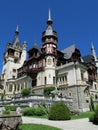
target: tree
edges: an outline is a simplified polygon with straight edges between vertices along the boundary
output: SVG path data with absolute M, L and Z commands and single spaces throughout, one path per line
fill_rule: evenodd
M 26 89 L 22 89 L 21 94 L 22 96 L 26 96 L 30 95 L 30 89 L 28 88 L 24 88 Z
M 94 102 L 92 96 L 90 98 L 90 110 L 93 111 L 94 111 Z
M 94 124 L 98 124 L 98 106 L 97 104 L 93 113 L 89 119 L 89 121 L 93 122 Z
M 45 87 L 44 90 L 44 94 L 45 96 L 49 96 L 54 89 L 55 91 L 55 87 L 51 86 L 49 87 Z

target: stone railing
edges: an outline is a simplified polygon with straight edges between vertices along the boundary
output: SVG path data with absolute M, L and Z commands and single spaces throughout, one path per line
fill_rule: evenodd
M 21 104 L 22 106 L 22 104 L 29 105 L 31 102 L 33 107 L 34 105 L 35 107 L 39 105 L 39 104 L 43 104 L 44 103 L 48 105 L 46 106 L 49 106 L 54 103 L 60 101 L 62 101 L 66 103 L 66 106 L 67 104 L 72 111 L 73 107 L 73 103 L 72 99 L 60 98 L 56 97 L 56 98 L 49 97 L 45 98 L 44 96 L 30 96 L 26 97 L 22 97 L 11 99 L 13 100 L 8 100 L 0 101 L 0 104 L 1 106 L 9 104 L 15 104 L 13 105 L 17 104 Z

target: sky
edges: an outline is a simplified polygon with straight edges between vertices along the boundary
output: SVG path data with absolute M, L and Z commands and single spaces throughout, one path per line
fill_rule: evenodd
M 34 43 L 36 43 L 41 46 L 42 44 L 41 40 L 42 34 L 42 33 L 46 28 L 46 24 L 48 17 L 48 13 L 49 7 L 51 11 L 51 15 L 53 22 L 53 29 L 57 32 L 58 38 L 58 50 L 62 50 L 68 47 L 73 44 L 77 45 L 76 46 L 80 51 L 82 56 L 89 54 L 90 54 L 91 50 L 91 41 L 95 42 L 94 43 L 95 48 L 97 55 L 98 53 L 98 0 L 0 0 L 0 74 L 2 73 L 3 59 L 3 55 L 5 51 L 7 43 L 12 42 L 14 38 L 14 35 L 17 24 L 19 27 L 19 39 L 22 44 L 25 40 L 27 43 L 27 50 L 28 50 L 33 47 Z

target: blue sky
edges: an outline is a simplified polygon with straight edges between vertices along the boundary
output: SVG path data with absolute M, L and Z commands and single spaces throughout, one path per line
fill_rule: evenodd
M 80 49 L 82 56 L 86 55 L 90 53 L 91 45 L 91 41 L 95 42 L 94 43 L 95 49 L 98 54 L 98 4 L 98 0 L 0 0 L 0 75 L 2 71 L 3 59 L 3 54 L 5 50 L 7 42 L 12 42 L 14 37 L 14 33 L 17 25 L 19 25 L 19 36 L 20 42 L 27 41 L 28 45 L 27 49 L 31 48 L 35 42 L 39 44 L 40 45 L 42 44 L 41 41 L 42 32 L 46 29 L 46 22 L 48 18 L 48 13 L 49 7 L 51 10 L 51 15 L 53 22 L 53 26 L 54 30 L 56 30 L 58 34 L 58 48 L 61 50 L 75 43 L 78 49 L 79 48 Z

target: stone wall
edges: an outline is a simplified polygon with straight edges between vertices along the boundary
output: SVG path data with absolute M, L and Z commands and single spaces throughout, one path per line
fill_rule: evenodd
M 0 116 L 0 130 L 18 130 L 19 123 L 20 125 L 22 123 L 22 119 L 20 115 L 12 115 L 8 116 Z
M 46 104 L 47 107 L 49 107 L 54 103 L 60 101 L 66 102 L 64 103 L 71 109 L 69 110 L 73 110 L 73 103 L 72 99 L 60 98 L 51 98 L 53 97 L 46 98 L 43 96 L 31 96 L 27 97 L 22 97 L 11 100 L 6 101 L 8 100 L 2 101 L 0 103 L 1 106 L 7 104 L 5 105 L 9 104 L 7 105 L 11 104 L 16 105 L 18 104 L 23 105 L 21 104 L 26 105 L 27 105 L 30 106 L 28 105 L 35 107 L 39 106 L 41 104 Z
M 86 102 L 86 98 L 85 95 L 84 90 L 86 86 L 84 85 L 75 85 L 67 87 L 64 91 L 63 89 L 63 94 L 64 92 L 66 96 L 69 97 L 69 95 L 71 99 L 72 97 L 73 103 L 73 110 L 78 111 L 85 111 L 89 110 L 89 102 Z

